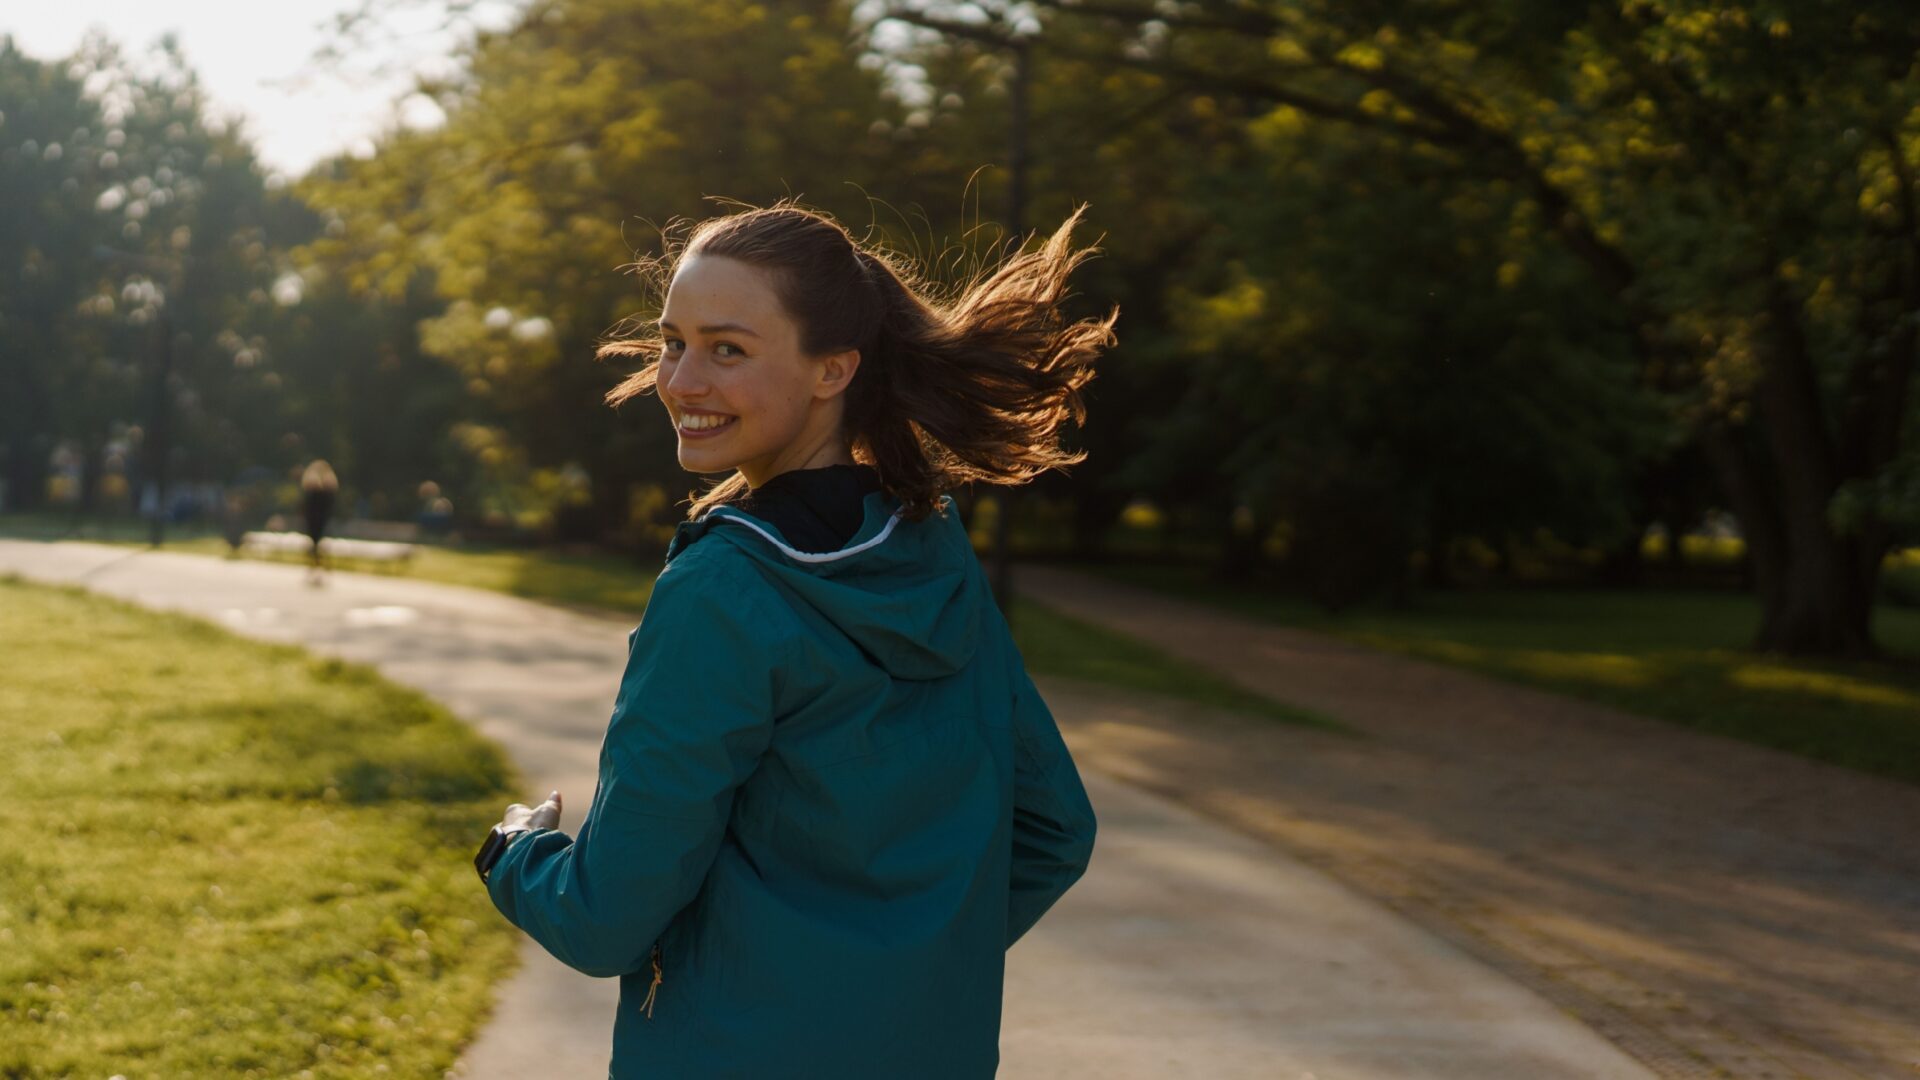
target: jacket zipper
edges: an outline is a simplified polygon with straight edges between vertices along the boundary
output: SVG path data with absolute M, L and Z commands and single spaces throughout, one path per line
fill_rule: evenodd
M 653 978 L 646 998 L 643 1004 L 647 1017 L 651 1019 L 657 988 L 662 984 L 661 950 L 657 941 L 652 947 L 650 959 L 653 972 Z

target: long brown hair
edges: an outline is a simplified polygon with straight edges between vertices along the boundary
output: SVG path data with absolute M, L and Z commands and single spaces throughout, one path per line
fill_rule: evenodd
M 1103 318 L 1069 321 L 1060 308 L 1069 274 L 1098 248 L 1069 251 L 1070 233 L 1087 209 L 1080 206 L 1041 246 L 981 271 L 943 303 L 938 289 L 892 255 L 864 246 L 827 215 L 788 201 L 703 220 L 677 243 L 669 228 L 663 255 L 632 264 L 661 300 L 680 261 L 697 253 L 729 257 L 771 272 L 781 304 L 800 326 L 802 352 L 811 357 L 857 348 L 862 359 L 846 395 L 843 430 L 855 460 L 876 467 L 883 488 L 900 500 L 908 520 L 924 520 L 947 489 L 973 480 L 1012 486 L 1086 457 L 1060 447 L 1060 427 L 1070 417 L 1079 425 L 1086 419 L 1081 390 L 1094 376 L 1093 364 L 1103 348 L 1113 346 L 1117 305 Z M 606 395 L 614 406 L 655 389 L 661 341 L 657 327 L 629 319 L 596 351 L 599 359 L 643 357 L 650 361 Z M 689 518 L 744 495 L 750 487 L 738 471 L 693 501 Z

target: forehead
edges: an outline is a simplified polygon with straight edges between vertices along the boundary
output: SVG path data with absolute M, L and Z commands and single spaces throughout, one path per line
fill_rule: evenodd
M 782 334 L 791 324 L 773 287 L 771 276 L 765 271 L 741 261 L 721 256 L 695 255 L 684 259 L 676 268 L 661 316 L 662 321 L 671 322 L 682 332 L 692 332 L 697 326 L 730 323 L 743 324 L 764 336 Z

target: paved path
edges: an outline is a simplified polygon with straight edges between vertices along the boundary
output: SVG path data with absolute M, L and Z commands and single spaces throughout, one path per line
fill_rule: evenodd
M 1374 1078 L 1639 1078 L 1648 1074 L 1589 1030 L 1450 944 L 1276 850 L 1162 798 L 1082 768 L 1103 829 L 1090 873 L 1009 955 L 1000 1075 L 1011 1080 Z M 390 677 L 437 697 L 508 748 L 535 794 L 558 786 L 580 807 L 590 798 L 598 746 L 623 658 L 628 621 L 601 619 L 486 593 L 382 576 L 335 575 L 324 589 L 305 586 L 302 568 L 94 546 L 0 541 L 0 569 L 210 617 L 246 634 L 374 664 Z M 522 970 L 502 987 L 498 1004 L 514 1021 L 489 1025 L 462 1065 L 467 1077 L 598 1077 L 605 1073 L 615 983 L 579 977 L 527 941 Z M 1045 678 L 1040 684 L 1082 757 L 1076 733 L 1104 722 L 1102 713 L 1079 714 L 1088 688 Z
M 1179 799 L 1209 816 L 1271 842 L 1500 969 L 1587 1023 L 1662 1077 L 1920 1078 L 1920 789 L 1467 673 L 1233 616 L 1200 605 L 1057 568 L 1017 567 L 1016 589 L 1059 610 L 1155 643 L 1269 696 L 1340 718 L 1364 734 L 1357 739 L 1176 703 L 1145 704 L 1086 684 L 1049 694 L 1081 764 Z

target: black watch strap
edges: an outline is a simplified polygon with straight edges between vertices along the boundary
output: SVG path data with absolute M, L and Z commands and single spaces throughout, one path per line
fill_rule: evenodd
M 475 857 L 474 864 L 483 883 L 487 883 L 492 869 L 514 838 L 532 829 L 520 829 L 505 831 L 499 825 L 495 825 Z

